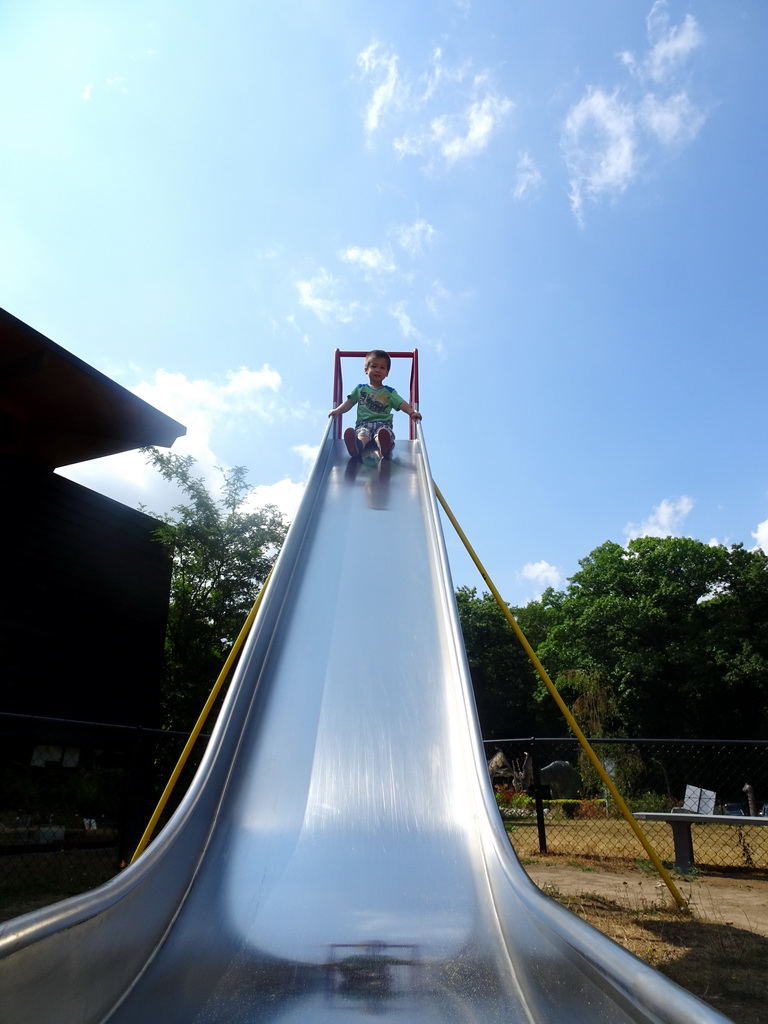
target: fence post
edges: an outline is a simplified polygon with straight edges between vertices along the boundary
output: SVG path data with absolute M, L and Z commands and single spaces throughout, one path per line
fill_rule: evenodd
M 153 759 L 150 744 L 151 738 L 147 730 L 138 725 L 133 728 L 130 738 L 125 747 L 125 758 L 122 797 L 118 819 L 118 862 L 121 866 L 127 864 L 143 829 L 148 812 L 153 800 Z
M 538 759 L 536 755 L 536 740 L 532 736 L 531 741 L 531 754 L 530 752 L 532 770 L 533 788 L 535 804 L 540 854 L 547 854 L 547 849 L 546 833 L 541 788 L 541 779 L 539 769 Z

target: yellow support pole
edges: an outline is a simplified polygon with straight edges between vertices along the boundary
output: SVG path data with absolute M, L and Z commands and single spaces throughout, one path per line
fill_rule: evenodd
M 201 732 L 208 715 L 236 659 L 255 618 L 263 596 L 272 574 L 271 569 L 225 662 L 182 752 L 129 863 L 133 863 L 144 851 L 150 840 L 170 796 L 192 750 Z
M 536 655 L 511 612 L 493 583 L 447 504 L 436 483 L 435 492 L 439 502 L 463 543 L 466 549 L 548 690 L 563 714 L 567 722 L 622 814 L 629 824 L 679 907 L 685 909 L 688 903 L 680 893 L 656 852 L 630 811 L 599 759 Z

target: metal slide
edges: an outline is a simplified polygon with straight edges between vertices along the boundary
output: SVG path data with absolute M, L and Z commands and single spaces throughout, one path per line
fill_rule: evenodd
M 540 893 L 516 860 L 498 814 L 486 767 L 423 436 L 398 443 L 392 463 L 352 462 L 329 426 L 299 512 L 286 540 L 197 777 L 172 820 L 135 864 L 97 890 L 0 925 L 0 1023 L 5 1024 L 177 1024 L 360 1022 L 372 1015 L 406 1024 L 503 1022 L 723 1024 L 724 1018 Z

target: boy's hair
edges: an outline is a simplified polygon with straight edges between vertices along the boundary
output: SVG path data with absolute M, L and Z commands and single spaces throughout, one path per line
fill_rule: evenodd
M 391 371 L 391 359 L 388 353 L 382 350 L 372 350 L 366 354 L 364 366 L 365 365 L 366 369 L 372 360 L 377 358 L 385 360 L 387 365 L 387 370 Z

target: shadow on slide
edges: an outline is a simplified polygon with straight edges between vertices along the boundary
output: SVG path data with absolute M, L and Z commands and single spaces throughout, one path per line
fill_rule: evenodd
M 4 1024 L 155 1024 L 358 1021 L 373 1015 L 405 1024 L 522 1022 L 715 1024 L 727 1020 L 539 892 L 519 864 L 503 829 L 487 772 L 423 436 L 397 444 L 391 464 L 352 463 L 329 427 L 198 773 L 172 820 L 135 864 L 96 890 L 0 925 L 0 1021 Z

